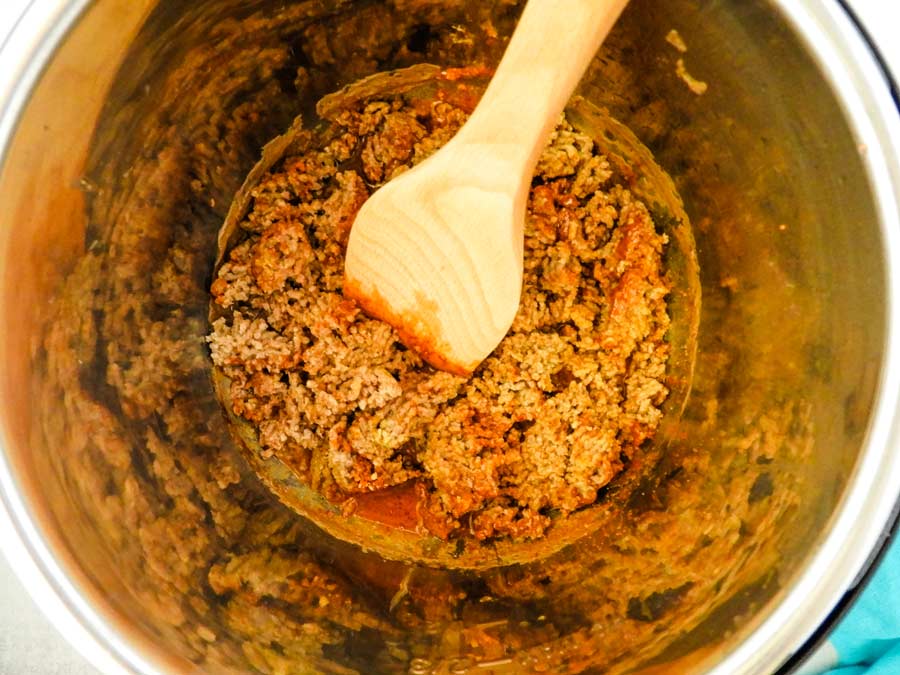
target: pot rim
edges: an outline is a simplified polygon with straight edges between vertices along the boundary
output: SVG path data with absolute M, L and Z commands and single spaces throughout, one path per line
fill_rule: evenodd
M 776 596 L 777 606 L 756 629 L 723 660 L 710 669 L 710 675 L 725 675 L 771 672 L 781 667 L 786 671 L 799 664 L 826 635 L 856 598 L 879 560 L 900 517 L 900 418 L 897 414 L 900 393 L 900 185 L 900 118 L 892 87 L 891 74 L 843 0 L 772 3 L 803 42 L 834 93 L 853 132 L 876 206 L 883 246 L 885 302 L 884 351 L 875 402 L 861 454 L 847 482 L 843 494 L 827 527 L 829 532 L 784 595 Z
M 885 268 L 885 349 L 877 395 L 864 447 L 829 526 L 830 531 L 787 590 L 771 601 L 778 604 L 748 636 L 708 672 L 713 675 L 771 672 L 781 665 L 792 666 L 824 636 L 862 587 L 897 522 L 900 500 L 900 416 L 895 415 L 900 401 L 900 159 L 900 117 L 891 90 L 889 74 L 842 0 L 769 1 L 796 32 L 832 88 L 855 135 L 878 210 Z M 0 532 L 2 548 L 19 579 L 51 622 L 87 660 L 104 673 L 165 673 L 164 657 L 127 640 L 117 628 L 113 617 L 92 605 L 62 567 L 24 501 L 17 480 L 3 450 L 7 444 L 0 429 Z M 31 0 L 0 49 L 0 166 L 4 164 L 9 144 L 34 87 L 54 52 L 93 0 Z
M 87 595 L 73 583 L 48 545 L 39 525 L 23 499 L 18 481 L 7 460 L 5 449 L 8 444 L 4 431 L 0 428 L 0 548 L 21 583 L 44 615 L 85 660 L 103 673 L 115 674 L 132 672 L 149 673 L 165 672 L 155 666 L 118 634 L 110 617 L 102 615 L 87 599 Z M 93 0 L 30 0 L 0 46 L 0 168 L 5 164 L 9 145 L 34 88 L 57 49 Z
M 872 579 L 900 528 L 900 491 L 898 493 L 892 514 L 881 534 L 881 538 L 861 571 L 856 584 L 843 595 L 825 619 L 798 650 L 784 664 L 779 670 L 777 675 L 783 675 L 794 671 L 807 663 L 815 654 L 852 608 Z M 853 7 L 851 0 L 837 0 L 853 23 L 879 65 L 890 91 L 890 95 L 895 105 L 896 112 L 900 113 L 900 71 L 894 72 L 889 61 L 870 32 Z M 900 67 L 899 62 L 892 65 Z

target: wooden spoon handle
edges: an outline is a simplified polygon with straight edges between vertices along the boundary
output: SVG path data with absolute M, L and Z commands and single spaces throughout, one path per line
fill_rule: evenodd
M 481 101 L 469 121 L 457 136 L 460 143 L 495 146 L 493 150 L 515 167 L 534 167 L 551 131 L 588 65 L 629 0 L 530 0 L 524 10 L 502 60 Z

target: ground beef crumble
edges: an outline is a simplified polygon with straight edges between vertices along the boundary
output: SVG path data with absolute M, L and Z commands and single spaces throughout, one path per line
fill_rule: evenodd
M 521 539 L 541 537 L 555 515 L 564 515 L 589 504 L 657 428 L 665 396 L 668 318 L 662 257 L 667 238 L 657 232 L 647 208 L 619 183 L 592 139 L 561 120 L 538 164 L 527 210 L 524 283 L 520 309 L 508 335 L 469 379 L 434 370 L 401 344 L 391 326 L 369 317 L 341 294 L 344 248 L 355 214 L 373 189 L 435 152 L 465 122 L 466 112 L 445 101 L 412 105 L 400 98 L 366 103 L 339 115 L 327 144 L 278 163 L 254 189 L 250 209 L 241 226 L 248 236 L 231 250 L 210 289 L 223 317 L 215 321 L 209 340 L 214 363 L 230 378 L 233 411 L 256 426 L 263 454 L 280 458 L 316 489 L 335 501 L 416 480 L 421 484 L 423 526 L 444 539 L 464 529 L 480 540 L 505 536 Z

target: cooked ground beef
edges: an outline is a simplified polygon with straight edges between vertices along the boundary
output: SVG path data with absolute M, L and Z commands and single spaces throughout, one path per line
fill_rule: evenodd
M 667 239 L 657 231 L 647 208 L 619 183 L 592 139 L 561 120 L 539 162 L 528 205 L 525 235 L 525 268 L 521 306 L 509 333 L 469 379 L 435 370 L 402 345 L 392 326 L 368 316 L 342 294 L 344 249 L 355 215 L 372 190 L 432 154 L 464 124 L 468 112 L 446 101 L 410 103 L 398 98 L 365 103 L 338 116 L 328 142 L 277 164 L 254 188 L 251 207 L 241 226 L 248 236 L 231 250 L 211 287 L 213 299 L 223 313 L 209 338 L 214 363 L 230 378 L 232 409 L 256 427 L 263 454 L 283 460 L 306 482 L 336 502 L 412 481 L 420 483 L 422 525 L 444 539 L 465 529 L 477 538 L 539 538 L 550 524 L 551 513 L 563 515 L 590 504 L 656 430 L 665 396 L 668 318 L 662 256 Z

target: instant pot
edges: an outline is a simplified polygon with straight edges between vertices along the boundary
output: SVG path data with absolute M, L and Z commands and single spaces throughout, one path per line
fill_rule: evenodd
M 2 543 L 23 582 L 61 631 L 98 667 L 108 672 L 685 673 L 767 673 L 796 666 L 851 600 L 895 525 L 900 491 L 897 402 L 900 394 L 900 117 L 884 65 L 850 12 L 838 2 L 634 0 L 589 69 L 577 93 L 630 128 L 674 179 L 697 242 L 702 292 L 696 366 L 685 411 L 657 440 L 640 475 L 600 495 L 608 525 L 542 560 L 490 569 L 459 570 L 388 560 L 331 538 L 282 507 L 249 472 L 227 435 L 209 383 L 204 320 L 216 229 L 259 149 L 325 94 L 375 72 L 441 59 L 449 66 L 496 62 L 523 4 L 514 0 L 301 0 L 291 1 L 43 0 L 30 5 L 0 52 L 0 444 L 0 502 L 10 538 Z M 187 280 L 180 288 L 163 288 L 159 271 L 173 269 Z M 172 344 L 167 359 L 152 358 L 143 345 Z

